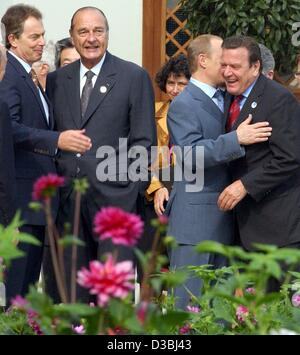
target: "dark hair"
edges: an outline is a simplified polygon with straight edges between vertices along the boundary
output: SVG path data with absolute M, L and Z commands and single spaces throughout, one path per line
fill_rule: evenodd
M 89 10 L 95 10 L 101 13 L 104 18 L 106 27 L 106 30 L 109 31 L 109 28 L 108 21 L 103 11 L 96 7 L 91 6 L 87 6 L 85 7 L 79 8 L 73 15 L 71 20 L 70 31 L 71 32 L 72 32 L 74 25 L 74 19 L 77 14 L 82 11 Z
M 34 17 L 38 20 L 42 20 L 42 15 L 40 11 L 34 7 L 22 4 L 20 4 L 13 6 L 9 7 L 4 15 L 1 20 L 1 21 L 5 27 L 6 36 L 5 41 L 5 45 L 8 50 L 11 46 L 7 37 L 12 34 L 17 38 L 19 38 L 23 32 L 24 28 L 24 24 L 26 20 L 30 17 Z
M 262 72 L 262 61 L 261 52 L 258 44 L 253 38 L 246 36 L 231 36 L 233 37 L 226 38 L 222 44 L 222 48 L 226 49 L 230 49 L 245 48 L 248 50 L 249 54 L 249 63 L 250 67 L 256 63 L 258 60 L 260 63 L 260 72 Z
M 166 92 L 166 84 L 168 77 L 169 79 L 170 74 L 174 74 L 176 78 L 177 77 L 183 75 L 188 79 L 190 79 L 191 75 L 189 70 L 187 58 L 185 55 L 181 54 L 180 55 L 170 58 L 170 60 L 166 63 L 163 66 L 156 75 L 155 80 L 156 83 L 160 89 L 164 92 Z
M 67 37 L 56 42 L 55 47 L 55 66 L 57 70 L 60 67 L 61 53 L 64 49 L 70 48 L 74 48 L 74 45 L 70 37 Z

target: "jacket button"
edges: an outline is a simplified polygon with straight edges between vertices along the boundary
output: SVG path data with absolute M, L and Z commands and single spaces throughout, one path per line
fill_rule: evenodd
M 77 154 L 76 155 L 77 158 L 81 158 L 82 155 L 79 153 Z

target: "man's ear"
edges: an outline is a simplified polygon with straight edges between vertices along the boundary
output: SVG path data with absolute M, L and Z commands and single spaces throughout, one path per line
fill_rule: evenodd
M 12 48 L 16 48 L 17 46 L 16 40 L 17 40 L 16 36 L 13 34 L 9 34 L 7 38 L 8 38 L 8 42 L 9 42 Z
M 74 47 L 74 43 L 72 35 L 72 31 L 70 28 L 69 33 L 70 39 Z
M 259 60 L 252 65 L 254 69 L 253 75 L 256 76 L 258 76 L 260 72 L 261 64 Z
M 198 56 L 198 66 L 199 66 L 204 69 L 206 69 L 207 65 L 206 61 L 207 57 L 207 55 L 202 53 L 201 52 Z

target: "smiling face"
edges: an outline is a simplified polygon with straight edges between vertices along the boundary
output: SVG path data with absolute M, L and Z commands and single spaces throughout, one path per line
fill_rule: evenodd
M 234 49 L 223 49 L 221 64 L 221 72 L 225 81 L 227 90 L 229 93 L 236 96 L 242 94 L 256 79 L 260 73 L 260 62 L 258 61 L 250 66 L 249 57 L 249 53 L 247 49 L 243 47 Z
M 80 54 L 81 60 L 84 66 L 90 69 L 100 62 L 107 49 L 108 45 L 108 30 L 106 24 L 105 18 L 98 10 L 94 9 L 86 9 L 78 12 L 75 16 L 73 20 L 73 27 L 70 32 L 70 34 L 77 52 Z
M 30 65 L 40 60 L 42 56 L 45 43 L 44 35 L 45 33 L 43 25 L 41 20 L 39 20 L 34 17 L 29 17 L 24 23 L 23 30 L 22 34 L 17 38 L 14 34 L 10 34 L 8 37 L 11 47 L 12 52 Z

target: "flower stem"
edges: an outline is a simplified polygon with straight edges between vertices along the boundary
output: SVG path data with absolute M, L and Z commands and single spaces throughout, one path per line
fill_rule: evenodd
M 145 270 L 142 282 L 141 291 L 141 301 L 144 302 L 149 302 L 152 296 L 153 291 L 150 284 L 149 279 L 151 275 L 155 269 L 155 267 L 157 259 L 157 254 L 160 238 L 160 233 L 157 229 L 155 235 L 154 240 L 152 246 L 150 258 L 148 266 Z
M 78 249 L 77 244 L 75 241 L 72 246 L 71 277 L 71 303 L 76 303 L 76 275 L 77 257 L 77 253 Z M 75 202 L 75 208 L 74 223 L 73 234 L 73 238 L 78 238 L 79 234 L 80 216 L 81 194 L 78 190 L 76 193 Z
M 67 297 L 66 290 L 63 283 L 61 271 L 59 267 L 59 265 L 56 247 L 55 243 L 54 226 L 54 225 L 51 212 L 51 201 L 47 199 L 45 202 L 45 211 L 48 228 L 48 232 L 49 238 L 50 248 L 54 271 L 58 289 L 59 294 L 61 299 L 63 303 L 67 303 Z

